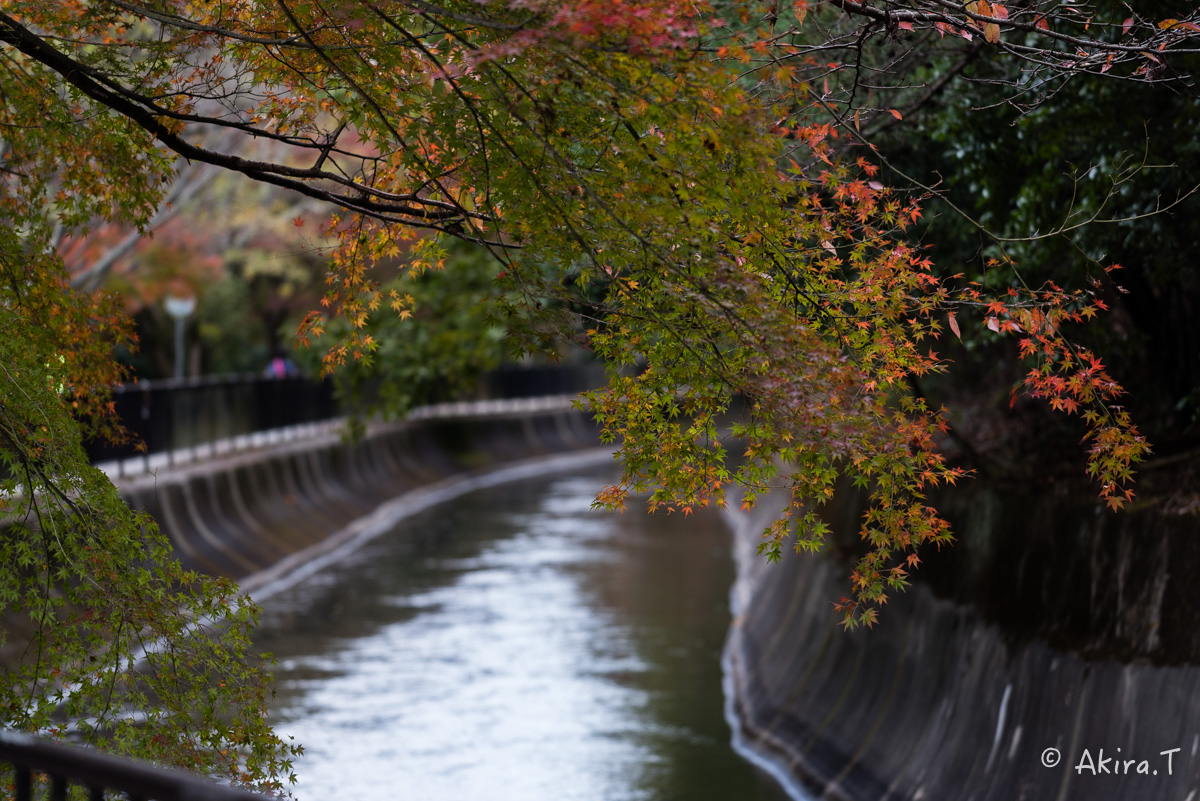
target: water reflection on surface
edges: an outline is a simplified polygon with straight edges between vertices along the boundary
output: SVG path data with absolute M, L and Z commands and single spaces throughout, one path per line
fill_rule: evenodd
M 279 658 L 274 716 L 277 729 L 304 744 L 295 793 L 301 801 L 341 798 L 428 801 L 575 799 L 783 799 L 783 791 L 732 752 L 722 710 L 719 657 L 728 621 L 728 590 L 733 578 L 728 534 L 716 516 L 646 516 L 636 509 L 617 517 L 589 511 L 590 502 L 608 475 L 593 473 L 522 481 L 474 493 L 404 522 L 397 531 L 373 541 L 344 562 L 267 601 L 259 644 Z

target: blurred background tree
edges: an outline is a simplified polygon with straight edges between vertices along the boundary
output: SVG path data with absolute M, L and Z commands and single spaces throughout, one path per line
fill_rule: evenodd
M 444 264 L 415 271 L 390 269 L 401 274 L 384 281 L 380 291 L 405 297 L 411 310 L 398 315 L 392 308 L 379 308 L 370 315 L 364 330 L 378 346 L 338 369 L 333 376 L 342 407 L 360 426 L 365 416 L 378 412 L 390 418 L 401 417 L 419 405 L 474 396 L 485 373 L 501 364 L 510 354 L 505 325 L 497 310 L 505 291 L 497 278 L 503 267 L 485 248 L 460 241 L 448 245 Z M 324 342 L 317 338 L 310 347 L 296 353 L 301 365 L 312 374 L 321 372 Z M 347 335 L 348 322 L 336 318 L 330 323 L 326 334 L 336 341 Z

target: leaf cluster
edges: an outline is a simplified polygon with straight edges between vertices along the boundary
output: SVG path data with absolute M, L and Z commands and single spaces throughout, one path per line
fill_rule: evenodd
M 0 725 L 59 739 L 85 741 L 107 750 L 272 791 L 281 790 L 297 749 L 275 737 L 265 719 L 270 676 L 248 647 L 257 610 L 230 582 L 185 571 L 171 555 L 168 543 L 149 517 L 128 508 L 104 473 L 90 466 L 82 448 L 78 414 L 103 414 L 107 388 L 111 386 L 109 348 L 128 334 L 102 300 L 71 294 L 60 262 L 31 249 L 36 243 L 0 227 L 0 386 L 0 617 L 4 667 L 0 677 Z
M 551 336 L 586 341 L 612 368 L 610 387 L 588 399 L 624 465 L 622 478 L 598 503 L 617 509 L 629 492 L 650 492 L 651 507 L 688 513 L 699 506 L 724 504 L 730 487 L 740 486 L 747 505 L 781 487 L 787 500 L 761 546 L 774 559 L 791 538 L 799 549 L 818 549 L 827 533 L 817 511 L 842 476 L 870 489 L 874 500 L 861 529 L 867 552 L 852 574 L 852 596 L 840 605 L 847 625 L 873 622 L 889 591 L 904 586 L 922 545 L 945 545 L 951 534 L 926 498 L 930 489 L 963 477 L 938 450 L 945 419 L 912 389 L 914 379 L 948 369 L 937 345 L 947 326 L 957 335 L 973 313 L 996 332 L 1027 335 L 1028 390 L 1087 421 L 1095 447 L 1090 465 L 1111 505 L 1125 503 L 1130 466 L 1146 452 L 1136 428 L 1114 403 L 1120 392 L 1101 365 L 1067 338 L 1060 323 L 1099 309 L 1092 297 L 1040 286 L 985 287 L 937 271 L 911 232 L 922 216 L 920 198 L 887 189 L 871 139 L 937 94 L 988 47 L 1027 66 L 1026 78 L 1002 87 L 1031 109 L 1078 73 L 1187 87 L 1189 78 L 1158 67 L 1195 51 L 1194 11 L 1171 16 L 1172 25 L 1135 15 L 1128 26 L 1082 5 L 913 2 L 713 5 L 666 2 L 312 2 L 305 0 L 72 4 L 62 0 L 41 11 L 28 4 L 0 19 L 4 54 L 38 71 L 24 105 L 55 104 L 57 137 L 67 120 L 118 112 L 144 177 L 160 150 L 222 167 L 329 202 L 344 211 L 326 229 L 335 240 L 323 303 L 299 327 L 302 341 L 334 333 L 322 364 L 328 371 L 393 346 L 408 358 L 429 359 L 411 328 L 379 322 L 387 309 L 406 321 L 420 313 L 413 290 L 380 284 L 378 269 L 403 260 L 415 274 L 442 266 L 443 251 L 421 233 L 432 231 L 487 245 L 502 263 L 503 308 L 527 347 L 546 347 Z M 215 128 L 273 142 L 290 157 L 254 162 L 206 144 L 195 132 Z M 144 209 L 137 182 L 122 200 Z M 20 156 L 40 166 L 35 150 L 23 145 Z

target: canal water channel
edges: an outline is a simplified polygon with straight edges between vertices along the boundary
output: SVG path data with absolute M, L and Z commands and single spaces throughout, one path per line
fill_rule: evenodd
M 304 744 L 294 795 L 301 801 L 349 798 L 358 801 L 706 801 L 783 801 L 784 791 L 732 750 L 724 709 L 720 656 L 729 621 L 729 590 L 735 576 L 728 530 L 718 515 L 646 515 L 637 507 L 616 516 L 589 510 L 596 491 L 613 478 L 609 468 L 519 481 L 471 493 L 407 520 L 338 563 L 265 600 L 258 643 L 278 659 L 273 719 L 278 731 Z

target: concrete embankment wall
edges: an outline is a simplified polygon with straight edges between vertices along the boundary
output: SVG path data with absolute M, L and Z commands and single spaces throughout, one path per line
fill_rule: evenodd
M 969 800 L 1066 799 L 1194 801 L 1200 797 L 1200 673 L 1194 653 L 1200 633 L 1200 533 L 1194 508 L 1162 502 L 1130 514 L 1111 516 L 1087 504 L 995 492 L 979 487 L 942 499 L 960 541 L 947 554 L 930 554 L 923 581 L 888 602 L 875 629 L 846 632 L 839 627 L 831 602 L 847 594 L 849 567 L 845 558 L 789 556 L 774 566 L 753 555 L 767 512 L 738 519 L 739 581 L 735 591 L 735 620 L 725 652 L 728 704 L 740 748 L 789 784 L 797 797 L 862 800 L 905 799 Z M 861 508 L 859 499 L 843 498 L 829 516 L 842 532 L 853 531 Z
M 485 402 L 458 406 L 414 421 L 373 427 L 363 441 L 349 445 L 334 433 L 206 461 L 154 475 L 118 481 L 118 486 L 131 505 L 152 514 L 185 566 L 238 580 L 253 593 L 357 538 L 385 528 L 415 502 L 450 495 L 471 485 L 474 477 L 555 454 L 569 463 L 604 459 L 591 418 L 572 408 L 569 398 Z

